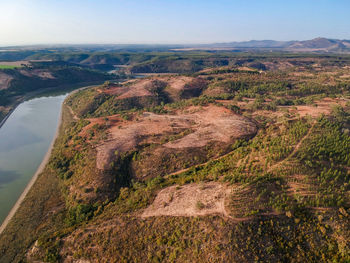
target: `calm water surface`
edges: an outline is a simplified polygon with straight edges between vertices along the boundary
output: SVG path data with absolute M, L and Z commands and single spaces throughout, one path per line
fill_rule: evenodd
M 19 105 L 0 129 L 0 224 L 1 224 L 35 173 L 50 145 L 55 134 L 57 127 L 62 103 L 67 94 L 63 95 L 51 96 L 37 98 L 26 101 Z

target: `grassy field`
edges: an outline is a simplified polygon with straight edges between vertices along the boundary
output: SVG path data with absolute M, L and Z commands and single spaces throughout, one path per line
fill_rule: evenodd
M 0 64 L 0 69 L 12 69 L 22 67 L 20 66 L 10 65 L 6 65 Z

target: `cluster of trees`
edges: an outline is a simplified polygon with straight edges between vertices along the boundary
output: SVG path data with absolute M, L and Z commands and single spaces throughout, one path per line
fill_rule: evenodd
M 350 146 L 349 136 L 345 132 L 348 116 L 344 109 L 337 108 L 333 117 L 320 119 L 309 139 L 305 139 L 297 155 L 290 156 L 296 146 L 311 128 L 311 122 L 306 119 L 284 121 L 278 124 L 270 123 L 266 128 L 262 127 L 257 136 L 250 140 L 241 140 L 231 146 L 226 146 L 233 152 L 224 158 L 194 167 L 182 173 L 167 177 L 158 176 L 152 179 L 139 180 L 132 178 L 133 164 L 138 163 L 143 175 L 154 174 L 152 169 L 157 169 L 160 175 L 165 175 L 164 171 L 189 167 L 227 149 L 208 146 L 206 156 L 201 156 L 193 149 L 170 155 L 164 155 L 150 164 L 154 167 L 142 166 L 143 158 L 151 158 L 155 145 L 145 145 L 140 147 L 139 152 L 117 153 L 110 172 L 114 179 L 115 200 L 108 200 L 106 206 L 91 204 L 76 204 L 69 207 L 66 216 L 66 227 L 77 226 L 92 219 L 104 209 L 106 213 L 101 217 L 124 219 L 125 214 L 129 215 L 146 207 L 152 202 L 158 190 L 170 185 L 217 180 L 237 184 L 243 189 L 238 202 L 231 206 L 233 215 L 255 218 L 245 223 L 232 225 L 226 228 L 227 221 L 210 226 L 217 232 L 218 227 L 225 238 L 225 242 L 209 241 L 214 245 L 202 247 L 198 243 L 205 243 L 210 239 L 210 235 L 201 236 L 202 231 L 198 230 L 195 220 L 214 222 L 218 217 L 207 217 L 210 219 L 175 219 L 171 218 L 151 219 L 149 221 L 127 220 L 127 224 L 118 224 L 108 232 L 90 236 L 84 246 L 92 240 L 106 253 L 117 255 L 121 260 L 132 261 L 137 252 L 137 257 L 157 261 L 168 259 L 176 260 L 196 257 L 194 252 L 208 249 L 208 253 L 229 256 L 231 251 L 242 256 L 242 260 L 289 261 L 297 258 L 316 262 L 324 259 L 337 261 L 348 259 L 332 236 L 333 229 L 314 216 L 306 207 L 311 206 L 330 206 L 338 208 L 346 203 L 345 193 L 350 182 L 345 168 L 350 165 L 348 150 Z M 85 91 L 74 95 L 69 102 L 72 107 L 83 116 L 103 116 L 119 113 L 126 118 L 138 111 L 151 111 L 159 113 L 167 113 L 193 105 L 204 106 L 210 104 L 221 105 L 215 100 L 229 96 L 236 99 L 244 97 L 255 98 L 250 110 L 254 111 L 260 109 L 276 110 L 279 105 L 296 105 L 307 102 L 310 97 L 326 90 L 312 85 L 297 85 L 288 81 L 278 80 L 265 83 L 253 74 L 257 81 L 251 82 L 244 79 L 231 80 L 205 79 L 221 86 L 224 92 L 215 96 L 189 94 L 187 99 L 171 103 L 164 98 L 165 83 L 157 81 L 151 84 L 150 89 L 157 99 L 145 104 L 141 101 L 127 100 L 123 102 L 117 101 L 115 96 L 99 97 L 96 91 Z M 314 188 L 316 194 L 303 199 L 290 193 L 290 179 L 297 174 L 302 174 L 312 181 L 307 185 Z M 71 178 L 64 175 L 71 170 L 82 170 L 81 164 L 67 162 L 66 155 L 55 155 L 52 160 L 53 167 L 65 182 Z M 76 136 L 83 125 L 78 123 L 69 135 L 74 143 L 66 143 L 65 153 L 74 152 L 76 145 L 84 156 L 88 154 L 80 148 L 86 145 Z M 204 90 L 208 87 L 198 80 L 186 86 L 185 90 Z M 89 258 L 95 257 L 88 251 L 83 251 L 78 242 L 75 246 L 77 255 Z M 151 244 L 158 252 L 145 256 L 145 244 Z M 243 109 L 235 105 L 235 101 L 225 106 L 236 113 L 241 113 Z M 103 131 L 103 127 L 95 126 L 91 138 Z M 275 211 L 281 212 L 280 216 L 264 216 Z M 343 86 L 328 92 L 340 92 Z M 175 137 L 164 137 L 164 141 L 176 139 Z M 290 162 L 280 162 L 288 158 Z M 130 230 L 120 229 L 120 225 Z M 203 206 L 197 203 L 199 209 Z

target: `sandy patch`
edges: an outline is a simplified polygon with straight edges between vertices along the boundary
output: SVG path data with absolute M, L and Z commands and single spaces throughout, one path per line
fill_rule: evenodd
M 255 72 L 257 70 L 249 67 L 244 66 L 242 67 L 238 67 L 238 70 L 243 71 L 251 71 Z
M 182 186 L 172 186 L 164 189 L 159 192 L 152 205 L 145 209 L 141 216 L 144 218 L 155 216 L 184 216 L 188 217 L 193 216 L 202 216 L 212 214 L 219 214 L 227 216 L 227 213 L 225 209 L 225 199 L 231 194 L 231 189 L 226 185 L 215 182 L 209 182 L 211 183 L 194 184 L 190 184 Z
M 314 74 L 309 72 L 293 72 L 291 73 L 290 74 L 290 75 L 300 77 L 314 77 Z

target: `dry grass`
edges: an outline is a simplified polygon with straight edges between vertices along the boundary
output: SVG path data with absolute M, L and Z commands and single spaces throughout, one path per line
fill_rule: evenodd
M 226 185 L 214 182 L 209 183 L 195 184 L 190 184 L 182 186 L 172 186 L 164 189 L 159 192 L 152 205 L 145 209 L 141 215 L 143 218 L 155 216 L 202 216 L 212 214 L 218 214 L 227 216 L 227 213 L 225 209 L 225 200 L 232 190 Z

